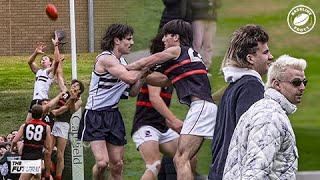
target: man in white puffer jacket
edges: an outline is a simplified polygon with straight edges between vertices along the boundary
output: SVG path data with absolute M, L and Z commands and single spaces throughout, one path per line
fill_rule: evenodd
M 230 180 L 237 179 L 241 180 L 248 179 L 256 179 L 260 180 L 267 179 L 276 179 L 291 180 L 296 179 L 297 164 L 298 158 L 298 154 L 295 137 L 292 127 L 289 120 L 288 115 L 296 111 L 295 104 L 300 103 L 307 83 L 304 72 L 306 65 L 306 60 L 294 58 L 287 55 L 283 55 L 274 62 L 269 69 L 266 86 L 265 97 L 252 105 L 241 117 L 234 131 L 229 148 L 224 173 L 223 179 Z

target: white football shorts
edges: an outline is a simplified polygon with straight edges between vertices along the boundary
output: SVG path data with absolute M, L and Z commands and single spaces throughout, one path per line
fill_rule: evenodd
M 168 132 L 163 133 L 151 126 L 142 126 L 133 134 L 132 138 L 136 145 L 137 150 L 139 146 L 143 143 L 147 141 L 158 141 L 160 145 L 161 144 L 171 141 L 177 138 L 179 138 L 179 134 L 171 129 L 170 127 L 167 131 Z
M 215 123 L 216 123 L 217 107 L 214 103 L 203 100 L 196 100 L 198 101 L 194 101 L 190 104 L 190 108 L 184 121 L 182 129 L 180 134 L 193 135 L 197 136 L 201 136 L 208 139 L 212 139 L 214 131 Z

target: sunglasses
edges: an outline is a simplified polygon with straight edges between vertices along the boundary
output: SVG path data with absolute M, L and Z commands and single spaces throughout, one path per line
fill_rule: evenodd
M 284 82 L 290 82 L 293 86 L 298 87 L 302 84 L 300 83 L 303 83 L 305 87 L 307 84 L 308 80 L 306 79 L 300 80 L 302 79 L 294 79 L 291 81 L 283 81 L 279 80 L 279 81 Z

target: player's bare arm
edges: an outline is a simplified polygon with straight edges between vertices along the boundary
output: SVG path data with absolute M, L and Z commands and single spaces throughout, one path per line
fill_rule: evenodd
M 71 95 L 69 99 L 66 103 L 65 105 L 69 107 L 69 111 L 73 114 L 74 113 L 78 110 L 79 110 L 82 104 L 82 100 L 80 98 L 80 91 L 78 87 L 76 86 L 77 87 L 72 87 L 71 90 Z
M 175 116 L 172 112 L 167 106 L 163 100 L 160 95 L 161 89 L 162 88 L 158 87 L 148 85 L 149 95 L 150 102 L 151 102 L 153 106 L 166 120 L 167 125 L 171 128 L 179 134 L 182 128 L 183 122 Z
M 163 51 L 144 58 L 142 58 L 126 66 L 127 69 L 130 70 L 139 70 L 143 68 L 144 67 L 153 67 L 154 65 L 163 63 L 176 58 L 180 56 L 181 50 L 182 49 L 178 46 L 174 46 L 166 49 Z
M 46 125 L 46 139 L 44 145 L 44 146 L 48 151 L 50 154 L 53 148 L 52 145 L 52 139 L 50 133 L 51 135 L 51 129 L 49 125 Z
M 167 76 L 159 72 L 155 72 L 151 73 L 151 74 L 147 76 L 146 81 L 147 84 L 153 86 L 163 87 L 167 87 L 172 85 L 170 80 L 169 80 Z
M 41 42 L 39 42 L 38 41 L 37 46 L 35 50 L 31 56 L 29 57 L 28 64 L 31 70 L 35 75 L 36 73 L 39 69 L 36 63 L 35 64 L 35 60 L 37 56 L 37 55 L 42 54 L 44 54 L 43 49 L 46 48 L 45 44 Z
M 151 73 L 150 69 L 146 68 L 145 68 L 143 69 L 142 69 L 140 74 L 138 78 L 139 78 L 131 87 L 129 92 L 129 96 L 132 97 L 134 97 L 138 95 L 141 88 L 145 82 L 147 76 Z
M 43 108 L 43 114 L 47 114 L 49 112 L 53 110 L 59 101 L 63 94 L 62 92 L 60 93 L 55 97 L 48 102 L 48 104 L 42 106 Z
M 72 95 L 73 94 L 75 93 L 71 91 L 71 97 L 69 98 L 65 104 L 66 105 L 64 105 L 58 109 L 55 109 L 51 111 L 54 116 L 57 116 L 62 114 L 68 111 L 71 111 L 69 112 L 73 113 L 79 110 L 82 104 L 82 100 L 78 97 L 78 94 L 79 92 L 76 93 L 76 95 Z M 74 97 L 75 96 L 77 97 Z
M 135 83 L 138 79 L 140 77 L 138 77 L 141 72 L 139 71 L 129 71 L 121 64 L 120 64 L 118 59 L 117 59 L 113 56 L 100 56 L 98 61 L 95 67 L 95 70 L 99 73 L 103 73 L 107 71 L 113 75 L 120 79 L 126 83 L 131 84 Z
M 11 150 L 13 150 L 15 146 L 16 146 L 18 141 L 20 140 L 23 135 L 23 131 L 24 131 L 25 124 L 21 125 L 18 131 L 18 132 L 14 138 L 11 143 Z
M 60 91 L 64 93 L 68 91 L 68 90 L 65 84 L 64 79 L 61 73 L 60 74 L 58 70 L 57 76 L 58 86 L 59 84 Z
M 52 42 L 54 46 L 54 58 L 53 65 L 49 68 L 48 69 L 49 76 L 53 79 L 56 74 L 58 70 L 58 66 L 61 60 L 61 56 L 59 50 L 59 42 L 58 38 L 57 31 L 55 31 L 55 37 L 56 38 L 52 39 Z
M 69 110 L 69 106 L 63 105 L 65 106 L 60 107 L 59 109 L 55 109 L 51 111 L 54 116 L 57 116 L 62 114 L 68 111 Z

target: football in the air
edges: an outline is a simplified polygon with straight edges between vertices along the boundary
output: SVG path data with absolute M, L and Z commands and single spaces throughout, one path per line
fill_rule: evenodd
M 309 15 L 305 13 L 301 13 L 303 14 L 300 14 L 294 18 L 293 23 L 295 26 L 301 26 L 305 25 L 308 21 L 309 19 Z
M 46 9 L 46 13 L 47 15 L 50 19 L 55 21 L 56 19 L 57 21 L 58 16 L 58 12 L 56 7 L 54 6 L 56 5 L 51 4 L 47 4 Z

